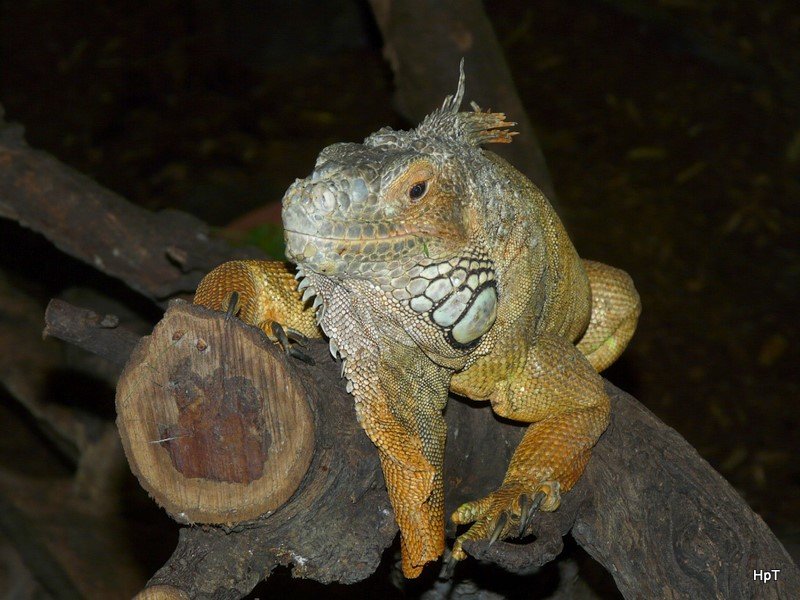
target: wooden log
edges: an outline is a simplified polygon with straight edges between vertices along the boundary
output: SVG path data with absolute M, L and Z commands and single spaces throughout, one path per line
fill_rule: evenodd
M 358 424 L 352 400 L 339 376 L 340 366 L 331 357 L 326 343 L 314 339 L 304 351 L 316 362 L 311 366 L 271 350 L 267 359 L 290 364 L 292 375 L 308 393 L 307 400 L 313 411 L 315 441 L 312 462 L 299 487 L 287 502 L 267 517 L 241 523 L 234 527 L 187 527 L 181 530 L 178 546 L 170 559 L 154 576 L 147 585 L 169 585 L 185 591 L 193 598 L 238 598 L 246 595 L 278 565 L 292 566 L 293 577 L 313 579 L 323 583 L 355 583 L 374 573 L 397 532 L 375 449 Z M 224 334 L 238 338 L 249 331 L 264 336 L 260 331 L 234 319 Z M 193 306 L 187 308 L 223 321 L 224 316 Z
M 117 424 L 131 469 L 151 496 L 175 519 L 184 523 L 233 524 L 275 511 L 296 490 L 309 465 L 314 449 L 314 426 L 305 391 L 287 371 L 287 362 L 273 359 L 277 349 L 258 331 L 249 327 L 237 336 L 225 335 L 232 321 L 218 318 L 182 301 L 174 301 L 151 335 L 141 339 L 120 378 L 117 390 Z

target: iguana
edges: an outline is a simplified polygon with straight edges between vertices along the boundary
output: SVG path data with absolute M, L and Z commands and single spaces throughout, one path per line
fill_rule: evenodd
M 273 261 L 230 261 L 206 275 L 196 292 L 195 303 L 234 314 L 292 348 L 291 336 L 328 337 L 333 356 L 340 356 L 347 389 L 354 396 L 357 419 L 377 447 L 390 499 L 401 534 L 402 566 L 406 577 L 417 577 L 425 564 L 438 558 L 445 548 L 443 466 L 446 432 L 442 412 L 450 392 L 488 403 L 499 416 L 531 424 L 513 455 L 502 485 L 486 497 L 461 505 L 450 518 L 457 524 L 474 524 L 453 543 L 452 558 L 464 559 L 464 541 L 508 537 L 523 531 L 533 510 L 553 511 L 582 474 L 592 448 L 609 423 L 609 401 L 598 373 L 618 358 L 634 332 L 640 310 L 639 298 L 627 273 L 603 264 L 580 259 L 547 199 L 526 177 L 481 144 L 512 141 L 511 124 L 502 113 L 459 110 L 464 94 L 463 64 L 456 93 L 411 131 L 379 130 L 360 143 L 338 143 L 323 149 L 309 178 L 295 180 L 284 196 L 282 214 L 288 259 L 298 266 Z

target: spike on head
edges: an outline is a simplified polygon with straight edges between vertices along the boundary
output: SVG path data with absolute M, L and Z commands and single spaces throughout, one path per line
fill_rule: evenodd
M 443 112 L 458 113 L 465 93 L 465 83 L 464 60 L 462 57 L 459 66 L 459 76 L 456 93 L 446 97 L 440 110 Z
M 507 130 L 517 123 L 506 121 L 505 113 L 483 112 L 475 103 L 471 104 L 474 112 L 460 112 L 460 107 L 464 97 L 465 89 L 464 59 L 462 58 L 459 68 L 459 78 L 456 93 L 446 97 L 441 107 L 427 116 L 413 132 L 420 138 L 434 137 L 447 138 L 476 147 L 486 143 L 510 143 L 517 132 Z

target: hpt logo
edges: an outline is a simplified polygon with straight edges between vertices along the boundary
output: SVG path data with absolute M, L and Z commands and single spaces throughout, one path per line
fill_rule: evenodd
M 771 581 L 776 581 L 780 572 L 780 569 L 766 570 L 757 570 L 753 569 L 753 581 L 760 581 L 765 583 Z

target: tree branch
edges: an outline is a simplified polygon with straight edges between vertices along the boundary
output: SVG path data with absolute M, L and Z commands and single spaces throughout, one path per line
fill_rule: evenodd
M 156 213 L 137 207 L 44 152 L 32 149 L 24 142 L 22 126 L 4 123 L 0 106 L 0 217 L 11 219 L 43 235 L 62 251 L 93 266 L 102 272 L 122 280 L 135 290 L 154 300 L 162 300 L 178 293 L 194 290 L 202 275 L 218 264 L 236 257 L 251 258 L 262 256 L 256 249 L 237 248 L 213 236 L 205 223 L 185 213 L 169 210 Z
M 777 597 L 789 597 L 800 583 L 800 574 L 777 539 L 735 491 L 681 437 L 625 393 L 607 383 L 612 402 L 612 422 L 595 449 L 584 476 L 554 513 L 541 513 L 534 518 L 529 530 L 537 539 L 526 544 L 499 542 L 488 549 L 485 543 L 468 543 L 470 553 L 515 572 L 527 572 L 552 560 L 562 549 L 561 537 L 571 530 L 580 545 L 612 573 L 624 597 L 675 597 L 751 597 L 756 593 L 774 592 Z M 372 574 L 396 531 L 374 449 L 356 423 L 351 400 L 323 343 L 317 342 L 308 349 L 317 365 L 313 367 L 292 360 L 285 366 L 306 394 L 315 422 L 315 454 L 296 493 L 269 517 L 241 523 L 231 529 L 194 527 L 183 530 L 176 553 L 151 581 L 185 591 L 192 597 L 241 597 L 278 564 L 293 565 L 295 576 L 330 582 L 353 582 Z M 463 502 L 485 494 L 499 484 L 511 453 L 518 443 L 523 428 L 497 419 L 488 407 L 452 399 L 447 408 L 448 438 L 445 480 L 448 513 Z M 288 361 L 255 329 L 234 320 L 226 324 L 225 336 L 262 337 L 263 350 L 257 358 L 264 361 Z M 780 578 L 768 587 L 753 580 L 753 569 L 780 569 Z M 205 319 L 225 319 L 198 307 L 183 305 L 183 310 Z M 266 397 L 279 398 L 280 390 L 265 390 Z M 209 345 L 220 344 L 222 339 L 204 338 Z M 158 384 L 170 387 L 168 377 Z M 165 362 L 157 370 L 168 373 Z
M 124 328 L 119 327 L 119 319 L 114 315 L 99 315 L 93 311 L 74 306 L 63 300 L 54 299 L 48 304 L 45 314 L 46 326 L 42 335 L 58 338 L 105 358 L 120 368 L 124 366 L 140 336 Z

